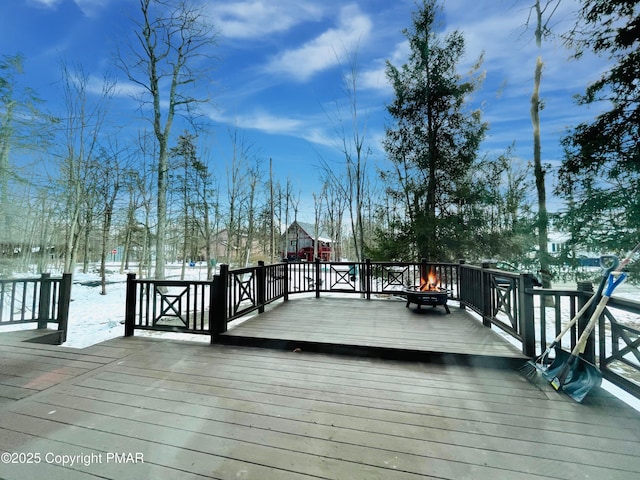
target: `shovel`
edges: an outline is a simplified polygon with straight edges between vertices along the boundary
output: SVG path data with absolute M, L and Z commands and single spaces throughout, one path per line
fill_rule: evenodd
M 540 356 L 533 360 L 528 361 L 524 366 L 520 368 L 521 373 L 530 381 L 535 384 L 547 381 L 551 381 L 559 372 L 569 358 L 569 353 L 566 352 L 559 348 L 561 340 L 564 336 L 589 309 L 594 301 L 600 297 L 604 288 L 609 273 L 618 268 L 619 262 L 618 257 L 612 255 L 600 256 L 600 265 L 604 272 L 601 282 L 597 290 L 560 332 L 553 341 Z M 555 351 L 554 360 L 551 362 L 548 361 L 550 352 Z
M 640 249 L 640 242 L 633 249 L 622 262 L 618 263 L 617 257 L 610 256 L 601 258 L 601 267 L 606 259 L 613 260 L 613 265 L 604 273 L 608 282 L 607 287 L 577 344 L 570 355 L 556 347 L 556 359 L 543 374 L 557 391 L 562 390 L 578 402 L 582 402 L 591 389 L 601 384 L 602 374 L 596 366 L 578 356 L 584 352 L 588 339 L 615 288 L 626 279 L 626 275 L 622 271 Z M 598 290 L 591 300 L 596 299 L 605 287 L 605 278 L 603 278 Z M 581 315 L 582 311 L 577 316 Z
M 540 367 L 540 372 L 545 379 L 550 382 L 561 372 L 567 362 L 570 358 L 570 353 L 559 348 L 560 340 L 591 306 L 594 301 L 601 298 L 605 286 L 609 275 L 614 272 L 620 269 L 620 263 L 618 257 L 614 255 L 606 255 L 600 257 L 600 266 L 604 271 L 602 279 L 596 292 L 590 298 L 574 317 L 562 330 L 543 354 L 541 357 L 545 361 L 552 349 L 555 351 L 555 356 L 553 361 L 547 367 Z
M 601 384 L 602 374 L 596 366 L 578 356 L 584 352 L 589 337 L 615 289 L 619 285 L 625 280 L 627 274 L 617 272 L 617 277 L 612 271 L 608 276 L 607 286 L 599 302 L 588 323 L 568 359 L 560 366 L 551 383 L 554 389 L 563 391 L 575 400 L 581 403 L 590 391 Z

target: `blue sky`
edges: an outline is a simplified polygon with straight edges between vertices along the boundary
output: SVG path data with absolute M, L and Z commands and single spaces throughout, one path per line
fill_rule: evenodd
M 205 110 L 214 130 L 206 140 L 219 176 L 224 176 L 224 168 L 230 155 L 229 130 L 237 127 L 258 157 L 273 159 L 275 174 L 283 183 L 288 176 L 302 193 L 301 215 L 312 221 L 311 191 L 319 190 L 317 166 L 321 159 L 331 162 L 342 158 L 336 146 L 335 124 L 336 102 L 345 102 L 342 78 L 349 65 L 347 54 L 357 52 L 359 109 L 367 124 L 367 142 L 372 152 L 369 165 L 384 165 L 384 153 L 379 145 L 389 120 L 384 108 L 393 95 L 384 75 L 385 60 L 399 66 L 406 60 L 408 48 L 401 30 L 411 25 L 411 13 L 415 8 L 414 0 L 258 0 L 205 2 L 207 14 L 220 34 L 210 86 L 213 104 Z M 546 108 L 542 111 L 543 160 L 556 165 L 561 156 L 558 140 L 567 128 L 592 117 L 598 112 L 575 106 L 573 98 L 606 69 L 606 60 L 587 56 L 579 62 L 567 61 L 570 54 L 558 41 L 548 40 L 539 51 L 533 40 L 533 31 L 524 29 L 533 0 L 448 0 L 443 2 L 447 30 L 460 29 L 466 38 L 468 54 L 459 68 L 462 73 L 484 52 L 485 84 L 472 100 L 490 124 L 489 136 L 481 148 L 488 152 L 502 152 L 515 141 L 515 154 L 524 161 L 532 159 L 532 129 L 528 112 L 536 55 L 541 54 L 545 64 L 541 92 Z M 12 55 L 20 51 L 26 58 L 24 82 L 37 91 L 53 112 L 61 108 L 60 61 L 82 64 L 83 70 L 98 80 L 107 69 L 123 77 L 113 66 L 113 57 L 117 47 L 123 48 L 131 34 L 132 18 L 138 16 L 137 0 L 3 0 L 0 4 L 1 54 Z M 131 85 L 121 77 L 115 101 L 123 123 L 136 124 L 136 103 L 127 94 Z M 578 2 L 564 0 L 551 23 L 556 32 L 565 32 Z M 548 190 L 553 187 L 553 171 L 549 176 Z

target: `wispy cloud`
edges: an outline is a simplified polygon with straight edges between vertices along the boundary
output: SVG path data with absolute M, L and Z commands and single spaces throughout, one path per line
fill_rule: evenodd
M 54 8 L 63 1 L 61 0 L 28 0 L 28 4 L 47 8 Z
M 322 71 L 337 65 L 340 61 L 336 53 L 345 49 L 350 50 L 359 43 L 366 40 L 372 29 L 372 23 L 368 16 L 362 13 L 356 5 L 350 5 L 341 8 L 337 21 L 337 26 L 326 31 L 317 37 L 305 43 L 301 47 L 284 51 L 271 60 L 265 68 L 267 72 L 275 74 L 283 74 L 291 77 L 299 81 L 306 81 L 316 74 Z
M 108 5 L 111 0 L 74 0 L 76 4 L 85 15 L 91 17 L 96 15 L 104 8 Z
M 383 62 L 375 62 L 379 64 L 378 68 L 369 69 L 361 72 L 358 77 L 358 86 L 370 90 L 380 90 L 386 92 L 391 92 L 392 89 L 386 76 L 386 64 Z
M 380 58 L 373 60 L 370 64 L 370 68 L 363 70 L 360 75 L 359 82 L 360 87 L 371 90 L 377 90 L 384 94 L 391 94 L 393 90 L 386 76 L 386 63 L 387 59 L 393 65 L 398 67 L 407 61 L 410 51 L 409 42 L 406 40 L 397 43 L 392 52 L 390 52 L 389 58 Z
M 305 117 L 301 116 L 296 117 L 275 115 L 259 108 L 251 111 L 235 115 L 225 111 L 211 109 L 206 113 L 211 119 L 219 123 L 243 129 L 254 130 L 267 134 L 288 136 L 305 140 L 311 143 L 333 147 L 336 141 L 326 131 L 326 117 L 321 121 L 318 117 L 313 115 Z
M 89 75 L 86 87 L 87 92 L 98 96 L 103 95 L 107 92 L 114 97 L 129 98 L 140 98 L 147 94 L 147 91 L 141 86 L 132 82 L 122 81 L 115 82 L 115 80 L 108 78 L 100 77 L 93 75 Z
M 75 3 L 80 10 L 88 17 L 95 16 L 99 11 L 107 6 L 111 0 L 74 0 Z M 57 8 L 64 0 L 28 0 L 28 3 L 35 6 L 51 9 Z
M 269 34 L 284 32 L 303 22 L 318 20 L 322 17 L 322 9 L 313 2 L 293 0 L 286 0 L 275 2 L 268 0 L 245 1 L 218 3 L 207 7 L 212 21 L 225 37 L 237 39 L 250 39 L 262 37 Z
M 498 83 L 506 82 L 513 87 L 531 88 L 536 58 L 540 54 L 544 63 L 543 83 L 558 81 L 558 87 L 563 88 L 584 85 L 584 79 L 581 72 L 572 73 L 572 69 L 581 67 L 576 64 L 566 64 L 571 52 L 564 48 L 559 35 L 569 30 L 575 20 L 575 11 L 580 3 L 576 0 L 561 1 L 550 23 L 550 36 L 544 39 L 540 49 L 536 46 L 534 37 L 535 19 L 530 15 L 533 2 L 524 2 L 513 0 L 496 0 L 489 12 L 481 2 L 471 3 L 464 0 L 449 0 L 446 4 L 445 11 L 448 22 L 448 30 L 457 29 L 464 34 L 466 46 L 466 56 L 463 68 L 473 63 L 484 52 L 484 63 L 490 68 L 487 73 Z

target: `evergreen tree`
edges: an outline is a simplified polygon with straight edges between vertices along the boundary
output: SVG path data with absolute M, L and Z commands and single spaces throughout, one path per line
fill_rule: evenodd
M 585 94 L 579 98 L 579 105 L 608 104 L 610 108 L 590 122 L 581 123 L 562 140 L 567 154 L 561 168 L 558 192 L 566 198 L 569 206 L 563 216 L 564 223 L 571 228 L 575 247 L 588 248 L 595 252 L 619 252 L 630 248 L 638 242 L 640 228 L 640 107 L 640 85 L 638 65 L 640 65 L 640 4 L 634 0 L 584 0 L 579 23 L 567 38 L 576 49 L 576 57 L 580 57 L 586 49 L 601 55 L 608 55 L 613 64 L 599 79 L 587 87 Z
M 478 194 L 469 173 L 477 158 L 478 147 L 483 138 L 487 127 L 482 121 L 480 111 L 468 111 L 466 101 L 478 87 L 483 77 L 479 72 L 480 58 L 468 78 L 463 78 L 457 71 L 457 66 L 464 56 L 465 44 L 463 35 L 458 30 L 443 36 L 437 19 L 440 12 L 435 0 L 424 0 L 418 11 L 414 12 L 412 29 L 403 31 L 409 42 L 411 52 L 407 63 L 398 68 L 387 62 L 387 75 L 395 91 L 395 97 L 387 108 L 395 124 L 387 129 L 384 147 L 393 165 L 392 171 L 383 173 L 383 178 L 387 183 L 387 192 L 400 207 L 402 214 L 390 221 L 391 232 L 380 232 L 380 248 L 386 258 L 425 258 L 432 261 L 456 258 L 466 254 L 464 238 L 468 238 L 468 222 L 471 210 L 469 202 L 474 201 Z

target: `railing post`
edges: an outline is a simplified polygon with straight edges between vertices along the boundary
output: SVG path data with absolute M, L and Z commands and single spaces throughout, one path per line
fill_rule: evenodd
M 283 301 L 287 302 L 289 299 L 289 272 L 290 274 L 289 267 L 289 263 L 285 261 L 284 266 L 284 296 Z
M 518 289 L 519 297 L 519 329 L 522 340 L 522 351 L 524 355 L 531 357 L 536 357 L 536 343 L 535 320 L 533 294 L 526 291 L 533 288 L 534 283 L 531 275 L 527 274 L 519 274 L 519 281 Z M 544 298 L 540 300 L 544 303 Z
M 51 281 L 49 273 L 42 273 L 40 280 L 40 295 L 38 305 L 38 329 L 46 329 L 49 319 L 50 321 L 51 299 Z
M 257 286 L 257 290 L 256 294 L 258 306 L 258 313 L 264 313 L 265 308 L 266 290 L 266 270 L 264 261 L 258 261 L 258 266 L 256 270 L 257 278 L 256 277 Z
M 320 273 L 320 259 L 319 257 L 315 259 L 315 284 L 316 298 L 320 298 L 320 280 L 321 282 Z
M 68 321 L 69 313 L 69 307 L 71 298 L 72 278 L 72 273 L 63 273 L 60 285 L 57 314 L 58 326 L 58 331 L 62 331 L 61 338 L 61 343 L 66 342 L 67 338 Z
M 226 264 L 221 264 L 219 274 L 214 275 L 212 289 L 212 297 L 210 301 L 209 321 L 211 337 L 212 344 L 218 335 L 227 331 L 227 300 L 228 278 L 228 272 L 229 266 Z
M 128 273 L 127 276 L 126 292 L 125 307 L 125 331 L 124 336 L 129 337 L 134 335 L 135 316 L 137 299 L 137 285 L 135 281 L 136 277 L 136 273 Z
M 371 260 L 367 258 L 366 260 L 365 258 L 365 283 L 366 295 L 366 299 L 369 300 L 371 299 L 372 281 L 372 271 Z
M 463 259 L 459 259 L 457 267 L 456 282 L 457 290 L 457 294 L 460 305 L 460 310 L 464 310 L 467 308 L 463 302 L 463 298 L 465 298 L 462 291 L 463 285 L 462 278 L 463 272 L 463 268 L 462 266 L 467 262 Z
M 481 265 L 481 302 L 481 306 L 483 325 L 490 328 L 491 326 L 491 321 L 489 320 L 492 316 L 491 307 L 491 285 L 490 274 L 486 272 L 486 269 L 490 268 L 491 264 L 487 262 L 483 262 Z
M 578 308 L 581 309 L 593 293 L 593 284 L 590 282 L 578 282 L 577 287 L 578 292 L 583 292 L 585 293 L 578 296 Z M 582 356 L 585 360 L 591 363 L 595 363 L 595 333 L 596 329 L 594 328 L 587 341 L 584 352 Z M 582 317 L 578 320 L 578 337 L 582 334 L 588 323 L 591 316 L 595 310 L 596 304 L 594 303 Z

